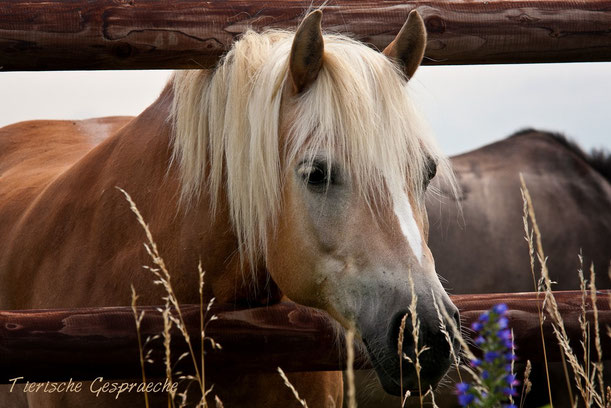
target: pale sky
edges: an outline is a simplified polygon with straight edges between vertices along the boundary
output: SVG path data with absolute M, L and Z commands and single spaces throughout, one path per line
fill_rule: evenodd
M 502 138 L 520 129 L 531 127 L 562 132 L 574 139 L 587 150 L 593 147 L 605 147 L 611 150 L 611 63 L 575 63 L 571 64 L 537 64 L 517 65 L 421 67 L 412 81 L 414 97 L 435 133 L 442 148 L 448 155 L 466 151 Z M 114 115 L 136 115 L 156 99 L 171 71 L 97 71 L 93 72 L 58 72 L 22 73 L 0 72 L 0 127 L 15 122 L 32 119 L 76 119 Z

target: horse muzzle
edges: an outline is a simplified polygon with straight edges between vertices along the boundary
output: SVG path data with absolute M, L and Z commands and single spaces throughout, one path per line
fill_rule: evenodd
M 414 336 L 412 321 L 409 311 L 402 310 L 393 314 L 391 318 L 385 321 L 379 321 L 368 327 L 361 327 L 361 333 L 371 361 L 381 384 L 386 392 L 393 395 L 399 395 L 409 390 L 413 396 L 428 391 L 429 387 L 435 387 L 446 373 L 453 361 L 452 348 L 457 354 L 459 347 L 452 333 L 451 326 L 446 325 L 452 347 L 439 327 L 439 321 L 436 315 L 432 318 L 424 313 L 418 312 L 420 324 L 417 342 Z M 450 303 L 446 308 L 459 328 L 460 322 L 457 308 Z M 402 318 L 407 315 L 403 332 L 403 341 L 400 351 L 398 342 Z M 418 373 L 416 369 L 416 357 L 421 368 Z M 417 350 L 421 351 L 417 357 Z

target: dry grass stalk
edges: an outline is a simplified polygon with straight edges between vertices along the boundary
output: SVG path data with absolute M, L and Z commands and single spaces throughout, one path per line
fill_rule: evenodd
M 419 345 L 420 323 L 417 312 L 417 304 L 418 298 L 415 291 L 415 286 L 412 274 L 410 269 L 408 276 L 412 298 L 408 309 L 411 318 L 412 328 L 412 335 L 414 343 L 414 347 L 415 361 L 405 354 L 403 354 L 403 358 L 413 364 L 415 368 L 417 378 L 419 395 L 420 407 L 423 408 L 424 396 L 422 393 L 421 380 L 420 373 L 422 369 L 419 358 L 421 354 L 430 349 L 425 344 L 421 349 Z M 400 363 L 401 365 L 401 358 Z
M 541 267 L 541 273 L 543 281 L 545 295 L 544 302 L 544 306 L 552 320 L 552 328 L 559 344 L 564 353 L 565 357 L 575 374 L 575 384 L 587 406 L 594 404 L 599 407 L 603 407 L 603 398 L 597 391 L 595 385 L 584 368 L 580 363 L 571 346 L 569 340 L 557 303 L 552 291 L 552 282 L 549 275 L 541 242 L 541 234 L 537 224 L 531 197 L 522 177 L 521 178 L 523 197 L 526 203 L 529 218 L 531 222 L 536 239 L 537 257 Z M 585 361 L 584 365 L 589 365 L 589 361 Z
M 173 324 L 177 327 L 188 345 L 189 351 L 178 358 L 177 362 L 188 356 L 192 358 L 195 376 L 187 375 L 178 376 L 180 380 L 195 381 L 199 386 L 202 397 L 197 407 L 208 408 L 206 397 L 212 392 L 213 386 L 206 390 L 205 377 L 204 350 L 205 340 L 209 341 L 214 349 L 222 349 L 221 345 L 212 339 L 205 336 L 205 329 L 208 323 L 217 319 L 214 315 L 205 323 L 205 319 L 213 304 L 215 299 L 211 299 L 204 312 L 203 304 L 204 272 L 200 262 L 198 266 L 200 305 L 200 323 L 201 345 L 199 367 L 190 336 L 185 325 L 179 302 L 171 284 L 171 276 L 159 251 L 149 228 L 130 195 L 123 189 L 116 187 L 123 194 L 130 205 L 131 210 L 144 230 L 148 242 L 143 245 L 157 268 L 144 266 L 157 278 L 154 283 L 163 286 L 166 292 L 167 296 L 163 298 L 165 302 L 165 308 L 161 310 L 164 322 L 164 330 L 163 334 L 165 354 L 165 368 L 168 381 L 172 382 L 171 354 L 170 350 L 171 341 L 170 331 Z M 176 396 L 181 399 L 179 407 L 187 406 L 187 396 L 190 385 L 180 395 L 173 392 L 169 395 L 168 407 L 175 406 Z M 143 314 L 136 316 L 135 301 L 137 297 L 132 286 L 132 306 L 136 319 L 138 330 Z M 222 406 L 222 402 L 216 396 L 215 400 L 217 406 Z M 142 355 L 142 346 L 141 349 L 141 361 L 147 360 Z M 145 397 L 148 405 L 148 399 L 145 392 Z M 170 309 L 174 309 L 175 313 Z
M 403 396 L 402 398 L 401 405 L 402 408 L 405 406 L 407 400 L 411 395 L 411 391 L 407 390 Z
M 353 328 L 347 330 L 346 337 L 347 365 L 346 376 L 348 384 L 347 385 L 347 398 L 348 408 L 356 408 L 357 406 L 355 396 L 354 365 L 354 338 L 355 332 Z
M 131 289 L 131 306 L 134 316 L 136 326 L 137 336 L 139 351 L 139 356 L 141 368 L 141 372 L 142 380 L 144 385 L 144 389 L 145 407 L 149 408 L 149 403 L 148 394 L 146 390 L 146 383 L 147 383 L 145 371 L 145 360 L 144 356 L 140 330 L 142 320 L 144 316 L 144 311 L 138 313 L 136 305 L 138 297 L 136 293 L 135 289 L 132 284 Z
M 510 369 L 510 374 L 515 374 L 515 360 L 513 359 L 511 360 Z M 516 357 L 516 351 L 515 342 L 512 340 L 511 345 L 511 354 Z M 514 405 L 514 400 L 513 395 L 509 395 L 509 400 L 511 405 Z M 515 339 L 513 328 L 511 328 L 511 339 L 514 339 Z
M 596 301 L 597 299 L 596 293 L 595 276 L 594 265 L 591 263 L 590 270 L 590 281 L 589 285 L 590 291 L 590 297 L 594 318 L 595 347 L 597 352 L 597 361 L 595 364 L 595 372 L 597 372 L 597 379 L 599 384 L 601 399 L 602 397 L 603 406 L 607 406 L 607 401 L 604 388 L 603 375 L 603 355 L 601 343 L 599 324 L 599 318 L 598 309 Z
M 304 408 L 308 408 L 308 406 L 305 400 L 305 399 L 300 398 L 300 397 L 297 391 L 293 385 L 291 384 L 283 370 L 279 367 L 278 366 L 277 370 L 284 381 L 285 385 L 291 390 L 296 399 Z
M 589 354 L 589 328 L 587 320 L 587 307 L 586 300 L 587 294 L 586 285 L 586 281 L 583 274 L 583 257 L 580 251 L 579 257 L 580 267 L 578 270 L 578 275 L 580 282 L 581 299 L 580 310 L 580 315 L 578 320 L 582 337 L 580 341 L 583 354 L 583 361 L 586 362 L 590 361 Z M 586 365 L 585 370 L 589 378 L 589 365 Z M 566 381 L 570 390 L 570 382 Z M 589 402 L 589 397 L 585 400 Z M 587 407 L 592 404 L 587 403 Z
M 198 363 L 193 348 L 190 336 L 186 328 L 181 311 L 180 305 L 174 292 L 171 282 L 171 276 L 166 266 L 164 261 L 159 252 L 148 225 L 144 220 L 136 205 L 129 194 L 123 188 L 115 187 L 123 193 L 130 206 L 131 211 L 135 214 L 146 235 L 148 243 L 143 244 L 146 250 L 153 262 L 159 268 L 144 267 L 152 272 L 157 279 L 154 283 L 163 286 L 167 294 L 166 298 L 176 311 L 176 316 L 170 316 L 183 336 L 188 346 L 193 362 L 197 381 L 203 386 Z
M 169 303 L 166 301 L 165 307 L 161 310 L 164 325 L 163 336 L 164 351 L 165 353 L 164 357 L 165 371 L 166 377 L 169 383 L 173 383 L 172 375 L 171 358 L 171 334 L 172 322 L 170 318 L 171 311 Z M 170 387 L 168 394 L 168 408 L 175 406 L 175 402 L 176 392 L 174 388 Z
M 465 338 L 452 317 L 448 313 L 445 307 L 440 307 L 434 293 L 432 293 L 433 303 L 440 320 L 448 323 L 452 332 L 460 344 L 461 348 L 460 352 L 467 358 L 472 361 L 478 359 L 471 350 Z M 466 365 L 459 365 L 457 354 L 453 346 L 453 344 L 450 340 L 450 349 L 454 356 L 457 366 L 457 371 L 461 368 L 467 372 L 475 382 L 474 386 L 478 388 L 482 391 L 488 393 L 489 391 L 483 381 L 478 372 L 472 368 Z M 442 314 L 445 320 L 440 319 Z M 445 329 L 445 323 L 443 323 Z
M 204 362 L 205 348 L 205 340 L 203 300 L 204 274 L 205 275 L 200 260 L 198 263 L 199 291 L 200 309 L 200 337 L 201 348 L 200 352 L 201 362 L 201 389 L 206 391 L 205 376 L 205 366 Z M 200 403 L 203 407 L 207 407 L 206 398 L 206 392 L 204 392 L 202 396 L 202 400 Z
M 534 289 L 537 294 L 537 307 L 541 340 L 544 358 L 544 362 L 550 408 L 553 408 L 553 401 L 551 391 L 551 385 L 549 373 L 549 368 L 547 356 L 547 351 L 543 329 L 543 325 L 545 318 L 543 311 L 539 303 L 539 294 L 543 289 L 543 277 L 537 282 L 535 270 L 535 252 L 533 232 L 530 228 L 528 220 L 529 213 L 529 204 L 530 196 L 526 187 L 523 176 L 520 172 L 521 189 L 521 193 L 523 201 L 523 222 L 525 233 L 525 238 L 527 242 L 529 250 L 529 259 Z M 564 373 L 567 384 L 570 382 L 567 367 L 563 364 Z M 571 407 L 574 404 L 571 391 Z M 538 244 L 540 244 L 540 235 L 537 235 L 538 239 Z M 534 218 L 534 209 L 532 215 Z M 536 229 L 539 232 L 537 224 Z
M 519 407 L 522 407 L 525 401 L 525 399 L 529 392 L 531 391 L 532 387 L 532 383 L 529 378 L 531 373 L 532 367 L 530 360 L 527 360 L 524 376 L 523 385 L 520 397 L 520 403 Z
M 429 386 L 429 390 L 428 392 L 431 396 L 431 404 L 432 408 L 439 408 L 435 401 L 434 392 L 432 386 Z
M 408 316 L 407 312 L 402 318 L 400 324 L 397 345 L 397 350 L 399 361 L 400 385 L 400 395 L 402 396 L 404 395 L 403 390 L 403 357 L 402 359 L 403 353 L 403 349 L 404 333 L 406 322 Z
M 454 361 L 454 365 L 460 382 L 464 382 L 463 381 L 460 369 L 460 363 L 458 358 L 458 354 L 454 348 L 454 343 L 451 338 L 444 320 L 437 304 L 435 300 L 434 305 L 437 315 L 439 322 L 439 328 L 450 348 L 450 352 Z M 433 299 L 435 299 L 435 296 L 432 290 L 431 292 Z
M 459 342 L 461 346 L 461 351 L 468 359 L 473 360 L 478 358 L 473 354 L 468 345 L 460 330 L 457 326 L 454 320 L 448 313 L 445 307 L 440 307 L 437 301 L 436 296 L 432 292 L 433 303 L 437 313 L 443 315 L 445 322 L 449 323 L 450 328 L 455 337 Z M 475 379 L 478 380 L 476 373 L 468 367 L 464 366 L 468 373 L 474 376 Z

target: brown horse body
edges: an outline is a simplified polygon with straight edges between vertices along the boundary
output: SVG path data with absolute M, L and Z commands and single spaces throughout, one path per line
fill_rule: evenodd
M 407 83 L 422 60 L 426 41 L 425 24 L 416 12 L 410 13 L 404 28 L 382 54 L 343 36 L 322 36 L 320 10 L 308 15 L 296 32 L 246 33 L 214 70 L 177 72 L 157 101 L 136 118 L 112 118 L 82 121 L 31 121 L 0 129 L 0 309 L 65 308 L 130 304 L 130 285 L 134 286 L 142 304 L 160 304 L 165 294 L 150 273 L 141 267 L 152 263 L 142 245 L 146 238 L 118 187 L 128 192 L 145 218 L 172 278 L 173 291 L 180 302 L 199 303 L 198 263 L 205 270 L 204 303 L 215 297 L 217 302 L 251 306 L 277 302 L 284 296 L 305 305 L 321 308 L 363 339 L 384 388 L 390 393 L 434 387 L 451 364 L 450 346 L 440 330 L 434 301 L 449 312 L 448 318 L 459 324 L 458 313 L 438 279 L 425 237 L 428 230 L 424 194 L 436 167 L 443 169 L 447 163 L 425 131 L 410 101 Z M 232 376 L 211 374 L 207 379 L 226 406 L 281 407 L 300 406 L 277 374 L 242 375 L 237 367 Z M 0 406 L 29 407 L 135 406 L 143 403 L 142 395 L 128 394 L 115 401 L 114 395 L 22 393 L 2 388 Z M 289 378 L 312 407 L 339 406 L 342 400 L 341 373 L 295 373 Z M 423 369 L 417 374 L 412 364 L 397 356 L 399 323 L 408 314 L 419 319 L 420 339 L 406 338 L 401 351 L 414 360 L 418 343 L 429 347 L 419 358 Z M 156 395 L 152 406 L 167 405 L 167 395 Z M 411 333 L 411 318 L 404 329 Z
M 177 187 L 175 169 L 169 166 L 171 152 L 169 148 L 171 125 L 167 120 L 172 94 L 168 86 L 157 102 L 136 118 L 119 117 L 74 121 L 35 121 L 16 124 L 0 130 L 0 171 L 3 175 L 2 198 L 7 204 L 0 208 L 1 219 L 13 221 L 1 223 L 1 235 L 8 238 L 0 250 L 3 289 L 15 295 L 0 297 L 3 309 L 93 306 L 106 306 L 124 304 L 130 299 L 130 284 L 134 284 L 144 304 L 159 301 L 161 292 L 152 285 L 151 276 L 140 269 L 151 261 L 142 246 L 144 236 L 136 232 L 138 227 L 126 201 L 117 199 L 118 186 L 129 192 L 149 224 L 169 268 L 178 271 L 196 271 L 200 257 L 204 270 L 211 271 L 206 281 L 206 297 L 216 296 L 219 302 L 246 302 L 248 297 L 246 288 L 240 289 L 242 276 L 235 259 L 217 255 L 235 253 L 236 244 L 228 227 L 227 215 L 222 212 L 213 219 L 205 207 L 187 212 L 176 209 Z M 176 290 L 188 304 L 198 301 L 198 293 L 191 290 L 198 280 L 194 274 L 192 281 L 178 280 Z M 223 270 L 222 280 L 212 272 Z M 48 288 L 53 288 L 56 295 L 49 297 Z M 272 300 L 278 300 L 278 294 L 273 290 Z M 44 163 L 44 167 L 33 164 Z
M 119 117 L 78 121 L 35 121 L 16 124 L 0 130 L 0 172 L 3 176 L 0 194 L 7 204 L 0 209 L 0 218 L 12 221 L 0 223 L 1 235 L 6 238 L 0 250 L 2 291 L 0 305 L 3 310 L 16 309 L 127 305 L 130 301 L 130 284 L 135 286 L 141 304 L 159 304 L 163 294 L 143 266 L 152 264 L 142 246 L 145 236 L 115 185 L 130 192 L 150 227 L 170 271 L 185 271 L 174 283 L 174 290 L 182 303 L 199 303 L 197 269 L 200 258 L 206 272 L 205 298 L 215 296 L 220 303 L 256 304 L 243 280 L 236 259 L 218 255 L 236 253 L 236 244 L 224 214 L 218 214 L 213 221 L 205 209 L 184 213 L 176 210 L 177 183 L 170 182 L 176 177 L 173 170 L 166 171 L 170 158 L 169 141 L 170 125 L 167 121 L 171 91 L 168 87 L 157 102 L 136 118 Z M 234 378 L 216 378 L 216 392 L 230 406 L 247 397 L 255 407 L 296 403 L 278 375 L 261 376 L 237 374 Z M 92 397 L 86 393 L 53 395 L 27 394 L 29 406 L 115 406 L 114 396 Z M 305 385 L 303 394 L 315 403 L 320 395 L 329 395 L 338 402 L 337 373 L 317 375 L 320 388 L 308 395 Z M 26 394 L 15 392 L 4 394 L 0 406 L 14 407 Z M 125 394 L 120 403 L 139 405 L 143 403 L 142 396 Z M 278 300 L 279 292 L 269 286 L 264 298 L 272 302 Z M 290 376 L 297 386 L 311 383 L 307 376 Z M 264 270 L 260 272 L 262 288 L 266 285 Z M 276 389 L 276 394 L 269 394 L 268 389 Z M 227 231 L 219 235 L 219 227 Z

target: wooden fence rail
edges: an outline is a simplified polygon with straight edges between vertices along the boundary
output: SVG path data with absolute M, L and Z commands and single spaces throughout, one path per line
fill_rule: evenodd
M 198 68 L 212 66 L 237 36 L 248 28 L 295 28 L 308 6 L 317 5 L 322 1 L 300 0 L 285 0 L 272 2 L 260 0 L 173 1 L 169 0 L 54 0 L 48 1 L 0 0 L 0 66 L 3 71 L 44 70 Z M 589 61 L 611 61 L 611 0 L 493 0 L 483 1 L 461 0 L 389 0 L 385 1 L 333 0 L 324 9 L 324 29 L 349 34 L 380 49 L 384 48 L 398 31 L 410 10 L 416 8 L 424 18 L 429 34 L 425 64 L 476 64 Z
M 114 307 L 68 310 L 0 311 L 0 384 L 21 377 L 27 381 L 68 380 L 85 380 L 102 376 L 106 379 L 140 377 L 139 353 L 133 314 L 130 307 Z M 207 350 L 206 361 L 211 370 L 224 370 L 244 372 L 251 370 L 274 370 L 279 366 L 288 371 L 337 370 L 345 367 L 343 335 L 337 344 L 333 322 L 324 312 L 290 303 L 283 303 L 271 307 L 239 310 L 226 306 L 217 306 L 210 311 L 219 318 L 207 325 L 207 334 L 222 345 L 222 350 Z M 510 324 L 514 331 L 519 359 L 541 361 L 542 355 L 537 305 L 541 302 L 534 293 L 466 295 L 453 296 L 452 299 L 461 310 L 463 326 L 468 327 L 483 311 L 500 302 L 508 303 Z M 578 347 L 581 336 L 578 320 L 580 312 L 581 292 L 557 292 L 556 297 L 573 347 Z M 599 291 L 597 298 L 603 350 L 611 351 L 611 340 L 606 334 L 606 326 L 611 324 L 611 291 Z M 155 307 L 144 307 L 145 315 L 141 329 L 143 338 L 159 335 L 163 330 L 163 319 Z M 145 345 L 155 363 L 147 365 L 148 377 L 164 376 L 162 339 L 156 339 Z M 182 308 L 186 324 L 193 339 L 199 338 L 199 306 L 187 305 Z M 558 347 L 548 318 L 543 326 L 550 360 L 557 361 L 559 357 Z M 172 331 L 173 356 L 177 357 L 187 349 L 180 333 Z M 368 358 L 362 353 L 357 353 L 356 366 L 362 368 L 368 367 Z M 588 299 L 588 321 L 593 321 L 591 304 Z M 185 358 L 185 368 L 189 366 L 191 360 Z

